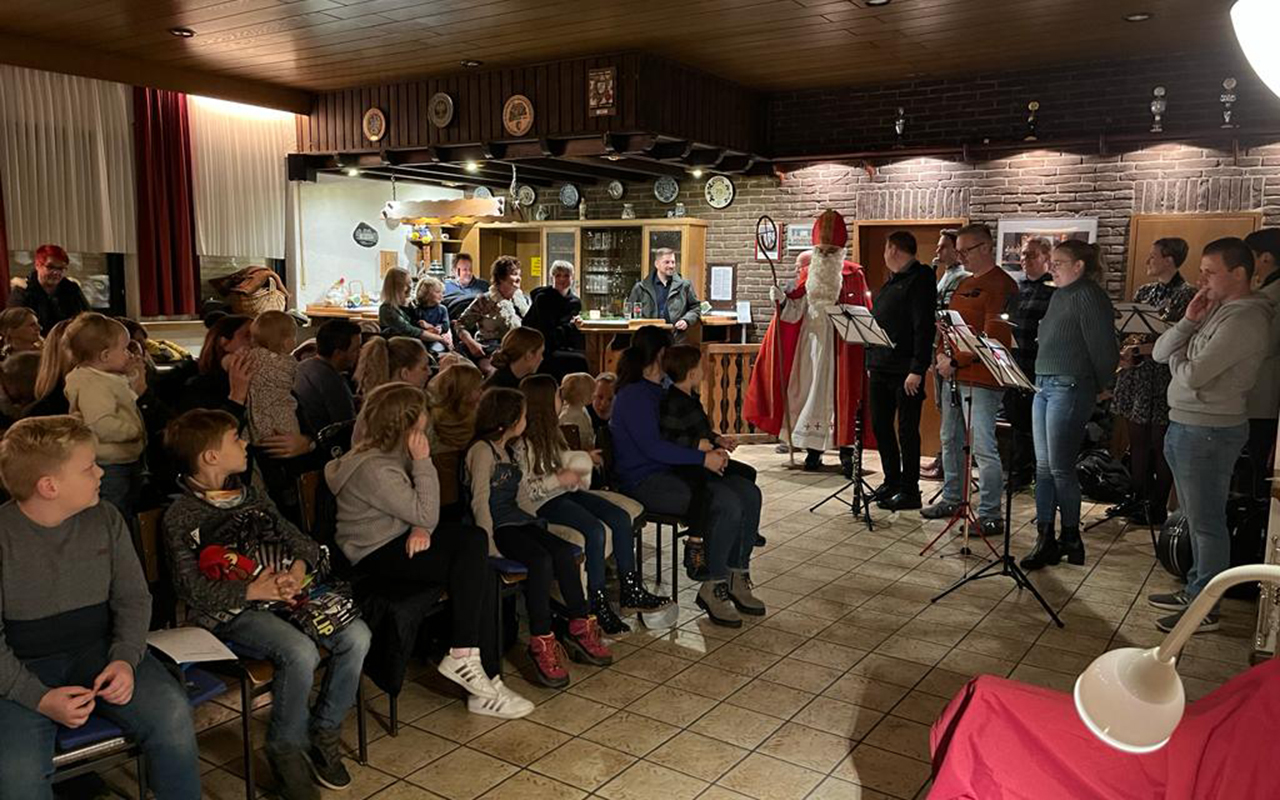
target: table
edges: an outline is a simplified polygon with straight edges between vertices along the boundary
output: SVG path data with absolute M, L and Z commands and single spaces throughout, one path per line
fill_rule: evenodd
M 660 319 L 602 320 L 584 319 L 578 326 L 586 341 L 585 352 L 593 375 L 605 371 L 614 371 L 623 349 L 629 344 L 631 334 L 642 326 L 651 325 L 666 329 L 674 329 L 673 325 Z M 746 328 L 733 317 L 704 316 L 699 325 L 692 327 L 686 342 L 701 347 L 703 343 L 745 341 Z

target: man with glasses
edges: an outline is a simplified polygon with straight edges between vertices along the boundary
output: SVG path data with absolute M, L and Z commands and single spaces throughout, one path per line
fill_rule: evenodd
M 1047 239 L 1035 237 L 1024 242 L 1021 254 L 1024 279 L 1019 283 L 1017 293 L 1009 309 L 1009 320 L 1015 345 L 1013 356 L 1020 369 L 1034 382 L 1040 320 L 1044 317 L 1054 290 L 1049 269 L 1051 247 Z M 1015 445 L 1010 473 L 1010 478 L 1016 487 L 1024 487 L 1030 484 L 1035 472 L 1035 457 L 1031 418 L 1032 394 L 1017 390 L 1007 390 L 1004 397 L 1004 412 L 1013 430 Z
M 73 318 L 90 307 L 78 283 L 66 275 L 69 259 L 65 250 L 60 246 L 46 243 L 37 249 L 34 261 L 34 271 L 26 278 L 15 278 L 11 284 L 7 305 L 11 307 L 26 307 L 31 309 L 39 319 L 42 334 L 46 334 L 57 322 Z
M 965 484 L 970 478 L 965 463 L 966 424 L 971 427 L 972 454 L 979 471 L 979 493 L 977 515 L 984 534 L 997 535 L 1003 530 L 1000 509 L 1002 470 L 995 434 L 996 414 L 1004 394 L 993 376 L 974 356 L 957 352 L 950 354 L 940 345 L 934 367 L 942 379 L 942 437 L 945 480 L 941 500 L 920 512 L 925 519 L 943 519 L 955 514 L 963 498 Z M 972 274 L 958 284 L 947 306 L 959 314 L 974 334 L 983 334 L 1008 346 L 1011 340 L 1010 328 L 1003 316 L 1017 285 L 996 263 L 993 238 L 989 228 L 981 224 L 972 224 L 959 229 L 957 239 L 957 251 L 963 264 Z M 953 390 L 959 397 L 959 403 L 952 403 Z
M 971 275 L 960 261 L 956 248 L 957 230 L 948 228 L 940 231 L 935 254 L 932 264 L 936 273 L 940 265 L 943 271 L 937 278 L 936 289 L 936 301 L 938 310 L 946 309 L 953 293 L 960 282 Z M 940 451 L 932 461 L 921 469 L 921 477 L 931 480 L 941 480 L 944 476 L 942 457 Z M 940 409 L 942 405 L 942 380 L 935 372 L 934 379 L 935 394 L 934 401 Z

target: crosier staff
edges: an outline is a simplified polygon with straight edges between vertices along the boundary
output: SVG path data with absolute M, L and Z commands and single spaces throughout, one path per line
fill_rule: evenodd
M 779 228 L 769 215 L 763 215 L 757 220 L 756 231 L 757 248 L 764 254 L 770 270 L 777 296 L 774 300 L 775 319 L 781 324 L 782 298 L 786 296 L 781 287 L 776 270 L 776 266 L 771 253 L 778 245 Z M 795 467 L 794 448 L 792 441 L 792 424 L 787 393 L 784 383 L 780 380 L 777 385 L 780 391 L 786 441 L 790 466 Z M 782 346 L 782 337 L 780 333 L 773 337 L 774 363 L 778 365 L 778 370 L 783 371 L 784 357 Z

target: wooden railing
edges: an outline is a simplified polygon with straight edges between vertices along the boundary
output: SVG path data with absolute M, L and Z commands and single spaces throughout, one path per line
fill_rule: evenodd
M 759 431 L 742 417 L 743 404 L 753 367 L 760 348 L 760 344 L 732 344 L 704 343 L 703 379 L 701 397 L 714 430 L 723 435 L 730 435 L 745 443 L 773 441 L 769 434 Z

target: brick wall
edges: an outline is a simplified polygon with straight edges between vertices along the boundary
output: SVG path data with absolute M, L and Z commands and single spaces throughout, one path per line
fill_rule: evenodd
M 899 107 L 904 108 L 906 127 L 902 144 L 907 147 L 1019 141 L 1026 135 L 1027 102 L 1039 101 L 1038 134 L 1041 140 L 1093 137 L 1103 133 L 1140 133 L 1150 129 L 1152 89 L 1158 85 L 1166 86 L 1168 109 L 1164 117 L 1164 129 L 1172 134 L 1216 128 L 1221 122 L 1222 79 L 1233 75 L 1238 81 L 1234 121 L 1248 129 L 1280 125 L 1280 103 L 1260 81 L 1238 52 L 1184 54 L 974 76 L 966 78 L 909 81 L 866 88 L 836 88 L 785 92 L 772 95 L 768 104 L 769 138 L 772 156 L 827 154 L 883 149 L 895 145 L 894 121 Z
M 999 218 L 1015 216 L 1077 216 L 1098 218 L 1099 241 L 1110 267 L 1108 289 L 1121 300 L 1131 214 L 1257 210 L 1264 212 L 1264 224 L 1280 226 L 1280 143 L 1241 151 L 1241 156 L 1187 145 L 1162 145 L 1128 153 L 1103 156 L 1034 152 L 993 160 L 967 163 L 929 158 L 917 158 L 882 164 L 872 177 L 859 166 L 820 164 L 776 177 L 738 178 L 735 203 L 723 211 L 711 210 L 702 197 L 702 180 L 684 179 L 679 197 L 689 215 L 709 221 L 707 262 L 738 264 L 739 299 L 751 300 L 757 321 L 768 318 L 768 265 L 754 260 L 753 225 L 760 214 L 769 213 L 780 225 L 812 221 L 823 208 L 834 207 L 850 220 L 965 217 L 994 226 Z M 632 202 L 639 217 L 664 217 L 667 209 L 653 198 L 651 183 L 629 185 L 623 201 L 610 201 L 600 187 L 584 191 L 589 219 L 620 218 L 623 202 Z M 784 281 L 791 276 L 791 259 L 784 254 L 780 269 Z

